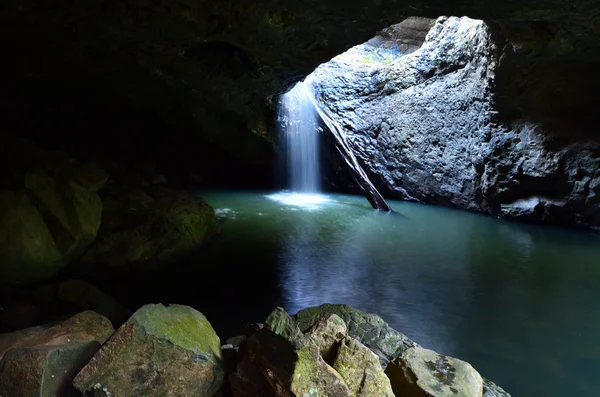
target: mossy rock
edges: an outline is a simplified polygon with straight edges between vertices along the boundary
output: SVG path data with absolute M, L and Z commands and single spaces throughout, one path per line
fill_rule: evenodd
M 298 397 L 312 396 L 349 397 L 349 390 L 338 373 L 321 358 L 318 345 L 311 343 L 304 343 L 299 346 L 265 327 L 250 337 L 247 342 L 247 354 L 238 365 L 238 370 L 229 377 L 236 396 L 247 397 L 259 395 L 293 396 Z M 264 374 L 264 381 L 250 381 L 255 378 L 247 379 L 248 374 L 259 374 Z M 263 384 L 263 389 L 256 390 L 256 384 Z
M 36 207 L 24 192 L 0 191 L 0 284 L 25 284 L 40 281 L 50 277 L 65 266 L 62 254 L 56 245 L 52 236 L 42 216 Z
M 440 355 L 433 351 L 419 347 L 414 347 L 406 351 L 399 357 L 390 363 L 386 369 L 386 373 L 390 379 L 395 395 L 411 397 L 483 397 L 483 381 L 481 376 L 469 363 L 450 357 Z
M 348 329 L 348 336 L 355 338 L 379 356 L 382 366 L 385 367 L 389 361 L 397 357 L 407 349 L 411 347 L 417 346 L 417 344 L 409 339 L 403 334 L 393 329 L 380 317 L 374 314 L 368 314 L 343 304 L 326 304 L 321 306 L 304 309 L 297 313 L 295 317 L 298 325 L 302 332 L 306 332 L 313 327 L 324 318 L 332 314 L 336 314 L 345 322 Z
M 162 266 L 169 264 L 193 252 L 218 233 L 219 225 L 213 209 L 201 199 L 190 194 L 157 187 L 145 189 L 111 186 L 104 200 L 105 206 L 102 225 L 95 242 L 80 260 L 77 267 L 82 274 L 93 276 L 110 276 L 132 272 L 151 272 Z
M 186 395 L 202 397 L 210 397 L 222 386 L 224 375 L 224 368 L 219 339 L 207 319 L 199 312 L 187 306 L 153 304 L 142 307 L 119 329 L 75 378 L 74 385 L 82 393 L 95 393 L 94 395 L 118 397 L 137 396 L 156 397 L 168 395 Z
M 65 263 L 69 263 L 82 254 L 94 240 L 101 224 L 102 212 L 102 201 L 97 194 L 72 181 L 62 182 L 43 174 L 28 172 L 25 176 L 25 186 L 35 199 L 47 224 L 51 230 L 56 244 L 61 251 Z
M 53 326 L 36 327 L 8 334 L 0 335 L 0 395 L 4 396 L 21 397 L 37 396 L 50 397 L 59 396 L 69 397 L 78 395 L 71 383 L 76 375 L 98 350 L 114 331 L 111 324 L 106 318 L 91 311 L 87 311 L 76 315 L 65 321 Z
M 350 395 L 354 397 L 369 397 L 373 396 L 382 397 L 394 397 L 390 382 L 381 366 L 377 355 L 376 355 L 365 346 L 356 340 L 351 338 L 345 338 L 341 343 L 333 367 L 341 376 L 344 380 L 350 391 Z

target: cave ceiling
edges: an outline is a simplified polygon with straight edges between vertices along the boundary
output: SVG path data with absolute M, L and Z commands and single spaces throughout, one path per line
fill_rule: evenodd
M 593 74 L 599 61 L 600 1 L 527 0 L 511 1 L 463 1 L 324 0 L 252 1 L 240 0 L 186 1 L 145 0 L 92 1 L 9 0 L 2 5 L 0 26 L 3 32 L 4 42 L 2 79 L 5 90 L 5 115 L 35 97 L 54 102 L 68 96 L 86 101 L 123 103 L 136 109 L 151 109 L 185 128 L 200 131 L 211 140 L 219 140 L 225 129 L 244 129 L 260 136 L 268 136 L 268 121 L 275 96 L 312 71 L 315 67 L 352 46 L 368 40 L 379 30 L 410 16 L 464 15 L 487 21 L 498 37 L 499 51 L 509 51 L 513 56 L 505 73 L 507 89 L 498 97 L 524 96 L 521 101 L 507 100 L 509 111 L 537 114 L 555 113 L 555 107 L 570 103 L 567 113 L 580 108 L 579 103 L 560 99 L 582 88 L 599 86 Z M 543 79 L 543 89 L 529 89 L 526 81 L 517 84 L 512 80 Z M 589 92 L 579 96 L 581 102 L 594 93 Z M 533 100 L 544 102 L 539 106 L 530 105 Z M 553 96 L 551 105 L 547 103 L 546 96 Z M 539 73 L 547 69 L 553 73 Z

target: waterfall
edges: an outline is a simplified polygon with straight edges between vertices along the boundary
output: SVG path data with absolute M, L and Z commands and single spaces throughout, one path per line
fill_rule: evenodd
M 320 189 L 320 173 L 317 116 L 315 109 L 310 99 L 311 91 L 308 83 L 300 82 L 294 86 L 292 90 L 281 96 L 278 108 L 279 134 L 286 146 L 287 158 L 288 183 L 292 191 L 302 193 L 317 193 Z

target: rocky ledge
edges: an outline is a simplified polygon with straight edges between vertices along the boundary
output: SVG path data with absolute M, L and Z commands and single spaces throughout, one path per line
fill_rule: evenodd
M 157 397 L 161 396 L 308 397 L 316 396 L 343 397 L 413 397 L 509 397 L 508 393 L 484 378 L 469 363 L 425 349 L 392 328 L 376 315 L 364 313 L 345 305 L 326 305 L 305 309 L 292 317 L 279 307 L 271 313 L 264 323 L 247 326 L 246 335 L 232 338 L 223 345 L 207 319 L 199 312 L 187 306 L 153 304 L 144 306 L 136 312 L 115 332 L 106 318 L 91 311 L 82 312 L 61 323 L 31 328 L 0 336 L 0 395 L 15 397 L 42 395 L 47 397 L 60 396 L 126 397 L 133 396 Z

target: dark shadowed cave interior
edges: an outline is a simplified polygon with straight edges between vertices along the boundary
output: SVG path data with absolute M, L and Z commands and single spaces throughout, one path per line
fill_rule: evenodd
M 58 396 L 415 397 L 598 396 L 600 385 L 600 143 L 598 102 L 600 55 L 600 1 L 567 2 L 530 0 L 503 2 L 356 0 L 83 1 L 11 0 L 0 6 L 2 37 L 0 135 L 0 397 Z

